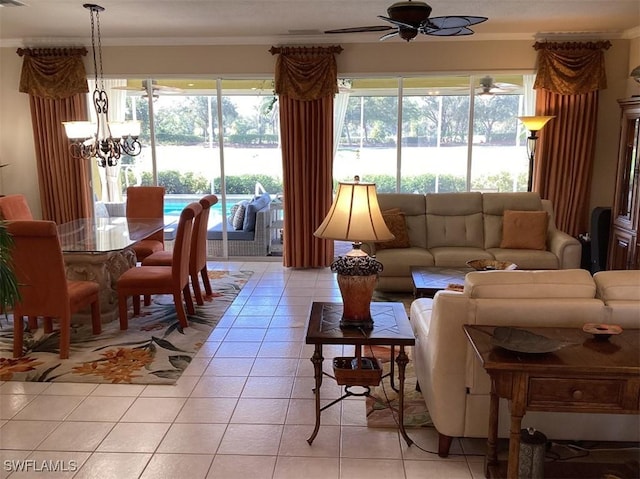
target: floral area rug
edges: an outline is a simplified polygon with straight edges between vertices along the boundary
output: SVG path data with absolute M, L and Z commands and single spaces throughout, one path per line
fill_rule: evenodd
M 173 384 L 179 378 L 253 273 L 249 271 L 228 271 L 214 270 L 209 272 L 213 294 L 205 298 L 205 304 L 201 306 L 195 305 L 195 315 L 188 315 L 189 327 L 184 329 L 180 326 L 171 295 L 153 295 L 151 306 L 141 306 L 141 315 L 130 319 L 127 331 L 120 331 L 118 319 L 102 325 L 102 334 L 93 336 L 90 323 L 72 324 L 70 358 L 65 360 L 59 359 L 59 334 L 54 323 L 54 333 L 45 334 L 42 327 L 35 331 L 25 331 L 24 343 L 27 350 L 24 357 L 12 359 L 13 329 L 13 320 L 11 316 L 0 319 L 0 380 L 9 381 L 111 383 L 150 384 Z
M 378 358 L 382 366 L 383 379 L 379 385 L 371 388 L 370 396 L 366 400 L 367 427 L 398 427 L 399 415 L 398 393 L 392 388 L 391 378 L 388 374 L 390 370 L 390 348 L 383 346 L 372 346 L 373 355 Z M 422 394 L 416 390 L 417 382 L 411 357 L 411 347 L 408 352 L 410 360 L 405 369 L 404 406 L 404 427 L 427 427 L 433 425 Z M 394 364 L 394 385 L 397 389 L 399 385 L 397 364 Z M 372 351 L 367 349 L 365 355 L 370 356 Z

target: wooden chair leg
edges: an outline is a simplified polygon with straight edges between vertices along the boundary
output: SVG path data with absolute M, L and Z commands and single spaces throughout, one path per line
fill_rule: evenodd
M 70 316 L 63 316 L 59 318 L 60 336 L 60 341 L 59 345 L 60 353 L 60 359 L 68 359 L 70 351 L 70 338 L 71 334 L 70 327 L 71 320 Z
M 176 311 L 180 325 L 184 328 L 188 327 L 188 323 L 184 306 L 181 293 L 174 293 L 173 295 Z M 188 295 L 190 298 L 190 293 Z
M 44 317 L 44 332 L 48 334 L 52 333 L 53 331 L 53 318 L 51 317 Z
M 134 295 L 133 298 L 133 308 L 134 316 L 139 316 L 140 314 L 140 296 L 138 295 Z
M 28 319 L 28 326 L 30 330 L 34 330 L 38 329 L 38 317 L 36 316 L 29 316 Z
M 201 271 L 200 272 L 201 276 L 204 286 L 206 294 L 210 296 L 213 294 L 208 274 L 207 266 L 205 265 Z
M 193 274 L 191 274 L 191 283 L 194 293 L 195 298 L 198 305 L 203 305 L 204 303 L 202 293 L 199 282 L 199 278 L 197 273 Z
M 145 306 L 149 306 L 151 303 L 151 295 L 144 295 L 144 304 Z
M 448 457 L 453 437 L 438 433 L 439 440 L 438 445 L 438 456 L 444 458 Z
M 13 358 L 20 358 L 23 354 L 23 338 L 24 330 L 23 317 L 15 314 L 14 311 L 14 327 L 13 350 Z
M 128 314 L 127 295 L 118 295 L 119 320 L 120 324 L 120 330 L 128 330 Z
M 186 311 L 190 314 L 195 314 L 195 309 L 193 299 L 190 291 L 188 283 L 184 288 L 183 291 L 184 300 L 186 305 Z
M 91 305 L 92 330 L 94 335 L 101 334 L 101 317 L 99 301 L 94 301 Z

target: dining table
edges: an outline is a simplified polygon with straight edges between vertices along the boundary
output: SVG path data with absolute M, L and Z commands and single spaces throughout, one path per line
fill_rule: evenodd
M 173 222 L 158 218 L 95 217 L 77 219 L 57 226 L 58 234 L 65 263 L 67 279 L 96 281 L 100 286 L 99 298 L 102 323 L 113 321 L 118 318 L 118 302 L 116 286 L 117 280 L 124 271 L 136 266 L 136 257 L 132 245 L 152 234 L 169 227 Z M 88 309 L 73 316 L 77 319 L 91 318 Z

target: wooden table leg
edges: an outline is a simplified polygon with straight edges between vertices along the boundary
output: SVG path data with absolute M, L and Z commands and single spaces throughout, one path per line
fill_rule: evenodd
M 490 478 L 490 466 L 498 466 L 497 449 L 498 423 L 499 421 L 499 397 L 495 390 L 495 384 L 492 379 L 491 385 L 489 419 L 489 425 L 487 445 L 487 455 L 485 461 L 485 477 Z
M 407 435 L 404 425 L 404 392 L 405 372 L 408 361 L 408 357 L 406 354 L 404 346 L 401 344 L 399 353 L 396 359 L 396 362 L 398 366 L 399 384 L 398 398 L 399 406 L 399 426 L 400 432 L 409 447 L 414 442 Z
M 510 406 L 511 412 L 510 431 L 509 450 L 507 472 L 507 479 L 518 479 L 519 471 L 520 435 L 522 420 L 525 413 L 526 407 L 527 375 L 520 373 L 514 373 L 511 388 L 511 401 Z
M 318 433 L 320 425 L 321 417 L 320 396 L 320 392 L 323 372 L 322 371 L 323 358 L 322 353 L 322 344 L 316 344 L 315 346 L 314 353 L 311 360 L 314 366 L 314 373 L 315 385 L 314 389 L 316 418 L 314 431 L 307 441 L 310 446 Z

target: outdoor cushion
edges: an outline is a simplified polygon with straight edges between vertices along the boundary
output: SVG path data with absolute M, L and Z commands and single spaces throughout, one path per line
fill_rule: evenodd
M 254 231 L 256 223 L 256 213 L 260 210 L 267 206 L 271 202 L 271 198 L 268 193 L 264 193 L 248 203 L 246 208 L 242 230 L 245 231 Z

